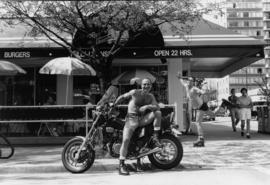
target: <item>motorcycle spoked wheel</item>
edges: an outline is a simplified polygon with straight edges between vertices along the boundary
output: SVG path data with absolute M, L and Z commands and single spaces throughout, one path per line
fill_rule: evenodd
M 62 162 L 65 168 L 69 171 L 73 173 L 82 173 L 89 169 L 92 166 L 95 159 L 95 152 L 90 145 L 88 145 L 82 150 L 78 159 L 77 161 L 75 158 L 75 156 L 79 149 L 83 141 L 83 139 L 81 138 L 73 138 L 66 143 L 62 152 Z
M 175 136 L 168 134 L 167 134 L 160 137 L 160 142 L 163 146 L 163 148 L 161 152 L 156 153 L 148 155 L 148 157 L 152 165 L 153 164 L 157 168 L 165 170 L 173 168 L 177 166 L 178 166 L 182 159 L 183 155 L 183 147 L 181 143 Z

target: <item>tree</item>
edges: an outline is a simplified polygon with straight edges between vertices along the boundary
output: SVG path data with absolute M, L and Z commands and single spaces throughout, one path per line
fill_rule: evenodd
M 174 31 L 176 35 L 183 35 L 192 30 L 192 23 L 201 18 L 203 14 L 213 10 L 213 7 L 201 8 L 192 0 L 148 1 L 116 1 L 114 0 L 108 1 L 18 1 L 6 0 L 1 3 L 2 8 L 1 15 L 2 20 L 5 20 L 10 26 L 18 23 L 27 25 L 30 29 L 27 34 L 34 37 L 44 35 L 57 44 L 69 51 L 72 56 L 83 60 L 93 66 L 98 72 L 99 77 L 109 83 L 112 61 L 115 56 L 120 50 L 134 42 L 142 35 L 146 33 L 156 33 L 159 31 L 158 26 L 166 24 Z M 107 53 L 102 52 L 103 47 L 107 47 Z
M 260 73 L 261 80 L 259 81 L 255 81 L 257 84 L 259 88 L 259 92 L 261 96 L 262 94 L 265 98 L 266 103 L 269 107 L 270 103 L 270 93 L 269 82 L 268 84 L 269 80 L 268 77 L 267 77 L 263 75 L 262 76 L 262 71 L 258 72 Z

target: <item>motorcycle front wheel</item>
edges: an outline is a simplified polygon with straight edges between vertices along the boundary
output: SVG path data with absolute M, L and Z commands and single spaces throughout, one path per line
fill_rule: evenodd
M 83 139 L 81 138 L 73 138 L 66 143 L 62 152 L 62 162 L 65 168 L 69 171 L 73 173 L 82 173 L 89 169 L 92 166 L 95 159 L 95 152 L 90 145 L 88 145 L 82 149 L 78 159 L 75 159 L 76 154 L 78 151 L 80 147 L 83 142 Z
M 175 136 L 168 134 L 167 134 L 160 137 L 160 142 L 163 146 L 163 148 L 161 152 L 156 153 L 148 155 L 148 157 L 152 165 L 153 164 L 157 168 L 165 170 L 173 168 L 179 165 L 180 161 L 182 160 L 183 154 L 183 148 L 181 143 Z

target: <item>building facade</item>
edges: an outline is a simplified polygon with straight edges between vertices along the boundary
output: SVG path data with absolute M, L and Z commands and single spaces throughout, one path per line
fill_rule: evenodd
M 269 39 L 269 30 L 265 29 L 270 26 L 270 20 L 268 24 L 267 16 L 269 16 L 267 11 L 270 9 L 269 0 L 220 0 L 214 2 L 219 3 L 223 13 L 217 16 L 217 14 L 209 15 L 205 18 L 215 23 L 225 27 L 237 33 L 253 37 L 261 40 L 265 39 Z M 234 72 L 229 75 L 229 89 L 235 88 L 238 93 L 243 86 L 249 90 L 258 88 L 258 83 L 261 83 L 263 75 L 265 72 L 265 63 L 264 59 L 262 59 Z M 264 14 L 268 14 L 265 17 Z
M 161 82 L 154 85 L 153 92 L 156 96 L 159 102 L 176 105 L 175 122 L 179 125 L 179 129 L 182 130 L 184 125 L 183 107 L 184 99 L 184 88 L 179 81 L 178 74 L 185 73 L 189 76 L 201 78 L 221 78 L 244 66 L 257 60 L 263 57 L 263 43 L 259 40 L 234 33 L 222 27 L 208 23 L 201 21 L 189 36 L 189 42 L 184 38 L 175 36 L 168 32 L 163 35 L 165 47 L 129 48 L 123 49 L 121 54 L 113 60 L 113 78 L 127 70 L 138 68 L 159 74 L 164 79 Z M 25 106 L 38 106 L 44 104 L 44 99 L 47 92 L 55 97 L 57 106 L 66 105 L 79 105 L 86 104 L 77 95 L 90 96 L 89 91 L 93 97 L 93 105 L 100 99 L 101 95 L 99 83 L 99 79 L 92 77 L 88 77 L 72 76 L 67 82 L 67 77 L 62 75 L 47 75 L 39 74 L 38 70 L 53 58 L 70 56 L 70 55 L 62 48 L 53 43 L 46 38 L 28 38 L 18 34 L 24 28 L 11 28 L 7 31 L 0 34 L 0 56 L 1 60 L 6 60 L 18 65 L 28 72 L 24 75 L 8 76 L 0 76 L 1 102 L 1 110 L 12 107 L 25 108 Z M 16 135 L 30 135 L 36 133 L 38 128 L 32 127 L 32 123 L 14 123 L 6 124 L 6 120 L 2 120 L 1 129 L 7 130 Z M 123 86 L 119 88 L 122 94 L 132 87 Z M 70 131 L 75 128 L 73 124 L 67 124 Z M 161 60 L 166 58 L 165 63 Z
M 235 31 L 238 33 L 243 34 L 254 37 L 259 39 L 263 39 L 264 34 L 263 29 L 263 5 L 262 0 L 227 0 L 227 10 L 226 8 L 227 16 L 227 28 Z M 264 69 L 265 63 L 263 59 L 254 63 L 231 74 L 229 82 L 230 86 L 230 89 L 235 88 L 236 92 L 240 92 L 240 89 L 244 87 L 250 90 L 258 88 L 258 83 L 261 83 L 262 79 L 262 73 L 264 73 Z
M 263 25 L 264 35 L 264 39 L 269 45 L 270 41 L 270 0 L 263 0 Z
M 227 10 L 226 8 L 227 16 L 227 28 L 235 31 L 238 33 L 247 35 L 262 39 L 263 37 L 263 11 L 262 13 L 263 7 L 262 0 L 227 0 Z

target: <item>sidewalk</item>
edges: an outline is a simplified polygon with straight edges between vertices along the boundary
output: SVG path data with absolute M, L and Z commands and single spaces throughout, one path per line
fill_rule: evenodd
M 177 168 L 188 170 L 196 168 L 238 168 L 250 166 L 270 166 L 270 135 L 257 133 L 257 122 L 253 121 L 252 124 L 251 140 L 240 136 L 239 125 L 238 126 L 238 132 L 232 132 L 230 120 L 226 118 L 221 118 L 214 122 L 204 122 L 204 128 L 206 136 L 206 147 L 200 148 L 193 148 L 192 143 L 196 140 L 196 136 L 192 135 L 185 136 L 181 136 L 181 140 L 184 148 L 184 156 L 179 167 Z M 15 153 L 12 158 L 4 160 L 0 160 L 1 165 L 0 174 L 17 173 L 56 173 L 67 172 L 62 165 L 61 156 L 61 152 L 64 146 L 59 146 L 24 147 L 15 147 Z M 110 172 L 115 172 L 118 165 L 118 159 L 107 157 L 99 151 L 97 155 L 98 156 L 92 168 L 85 173 Z

